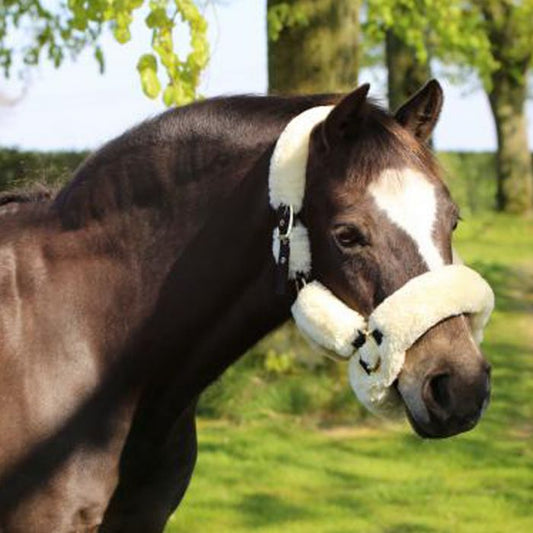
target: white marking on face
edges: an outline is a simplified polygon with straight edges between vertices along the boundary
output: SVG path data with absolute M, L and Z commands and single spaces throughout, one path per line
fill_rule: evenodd
M 421 256 L 431 271 L 444 265 L 444 261 L 433 239 L 433 229 L 437 212 L 437 205 L 435 188 L 421 172 L 408 168 L 398 170 L 388 169 L 369 187 L 369 191 L 379 208 L 384 211 L 389 219 L 408 234 L 414 241 Z

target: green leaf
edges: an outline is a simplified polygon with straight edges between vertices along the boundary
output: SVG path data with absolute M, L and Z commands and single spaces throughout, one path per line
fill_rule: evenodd
M 100 74 L 103 74 L 105 70 L 105 62 L 103 52 L 100 46 L 96 46 L 94 54 L 97 62 L 99 66 L 99 70 Z
M 104 51 L 101 44 L 101 39 L 104 29 L 111 29 L 115 40 L 121 44 L 127 43 L 131 38 L 131 23 L 139 13 L 138 9 L 144 6 L 148 13 L 144 20 L 152 32 L 151 52 L 140 57 L 137 65 L 143 90 L 149 97 L 154 98 L 161 93 L 160 76 L 166 76 L 166 87 L 163 97 L 167 105 L 184 104 L 196 98 L 201 74 L 209 61 L 209 45 L 207 37 L 207 23 L 193 0 L 65 0 L 61 2 L 44 2 L 40 0 L 4 0 L 5 10 L 0 13 L 0 71 L 7 76 L 12 75 L 13 64 L 18 64 L 20 74 L 29 66 L 34 66 L 46 59 L 58 68 L 66 57 L 74 57 L 87 48 L 92 50 L 100 71 L 104 71 Z M 174 45 L 177 35 L 180 31 L 189 35 L 190 45 L 185 57 L 179 57 Z M 14 28 L 23 28 L 20 40 L 6 41 L 6 34 Z M 163 68 L 159 75 L 157 69 L 158 65 Z
M 157 61 L 154 55 L 150 54 L 146 54 L 141 56 L 137 64 L 137 69 L 140 75 L 142 89 L 147 96 L 153 99 L 157 97 L 161 91 L 161 87 L 159 79 L 157 75 Z
M 165 89 L 163 95 L 163 101 L 167 107 L 169 107 L 176 103 L 176 98 L 175 89 L 172 85 L 168 85 Z

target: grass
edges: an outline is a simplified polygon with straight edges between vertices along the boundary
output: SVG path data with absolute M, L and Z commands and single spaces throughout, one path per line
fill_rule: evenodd
M 488 213 L 465 221 L 457 232 L 457 247 L 465 259 L 487 277 L 497 293 L 497 308 L 487 332 L 484 349 L 493 366 L 493 393 L 491 406 L 479 426 L 469 433 L 445 441 L 422 441 L 405 425 L 386 425 L 370 418 L 363 421 L 355 399 L 341 400 L 342 394 L 316 400 L 326 386 L 332 386 L 336 371 L 330 367 L 307 372 L 307 391 L 293 409 L 283 407 L 281 384 L 292 383 L 295 391 L 304 379 L 301 370 L 293 369 L 269 380 L 257 365 L 257 353 L 249 354 L 226 383 L 236 397 L 223 403 L 224 378 L 210 394 L 237 414 L 217 420 L 205 418 L 199 420 L 199 456 L 197 468 L 186 498 L 167 526 L 166 533 L 224 532 L 379 532 L 384 533 L 435 532 L 533 532 L 533 303 L 533 221 Z M 340 401 L 343 426 L 334 426 L 324 414 L 324 407 L 333 405 Z M 211 403 L 207 401 L 204 407 L 208 415 Z

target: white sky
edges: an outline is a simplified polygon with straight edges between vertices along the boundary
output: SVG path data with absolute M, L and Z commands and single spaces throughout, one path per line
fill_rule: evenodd
M 151 101 L 141 91 L 136 66 L 139 55 L 149 50 L 150 35 L 140 20 L 133 27 L 133 41 L 122 47 L 107 37 L 104 46 L 106 57 L 106 72 L 102 77 L 91 54 L 82 55 L 75 63 L 66 63 L 58 70 L 45 65 L 36 72 L 24 98 L 16 106 L 0 108 L 0 145 L 42 150 L 95 148 L 132 125 L 164 109 L 159 100 Z M 265 1 L 231 0 L 208 11 L 212 57 L 200 91 L 206 96 L 246 93 L 264 93 L 267 86 Z M 493 150 L 496 146 L 494 127 L 485 96 L 481 90 L 468 92 L 443 81 L 446 99 L 442 116 L 435 135 L 436 148 L 443 150 Z M 533 102 L 529 101 L 528 106 L 530 147 L 533 147 Z M 377 84 L 371 94 L 384 99 L 384 87 Z M 16 92 L 16 84 L 10 83 L 6 90 Z M 360 74 L 360 82 L 367 81 L 368 75 Z

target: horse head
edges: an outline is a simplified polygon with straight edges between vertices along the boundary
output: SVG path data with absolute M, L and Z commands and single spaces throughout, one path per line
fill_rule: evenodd
M 309 232 L 313 276 L 349 307 L 368 317 L 379 304 L 413 278 L 453 263 L 452 235 L 459 219 L 458 209 L 440 175 L 438 166 L 428 146 L 428 141 L 440 114 L 443 98 L 439 82 L 431 81 L 391 115 L 367 99 L 368 85 L 361 86 L 335 105 L 324 121 L 316 126 L 310 136 L 305 196 L 301 217 Z M 473 339 L 467 316 L 462 314 L 444 319 L 429 329 L 407 350 L 404 364 L 394 385 L 399 393 L 412 426 L 422 437 L 446 437 L 468 430 L 476 424 L 488 402 L 490 389 L 490 367 Z M 438 299 L 440 294 L 428 294 L 427 299 Z

